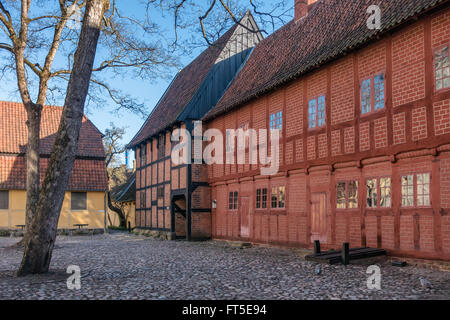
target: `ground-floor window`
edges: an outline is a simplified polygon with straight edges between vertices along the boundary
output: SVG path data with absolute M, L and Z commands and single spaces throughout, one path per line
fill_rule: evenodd
M 71 210 L 86 210 L 87 208 L 87 193 L 85 192 L 72 192 L 71 195 Z
M 382 178 L 378 178 L 368 179 L 366 183 L 367 193 L 367 198 L 366 196 L 367 204 L 367 208 L 377 208 L 375 207 L 387 208 L 391 207 L 391 178 L 387 177 Z
M 271 198 L 271 208 L 285 208 L 285 186 L 280 186 L 276 187 L 272 187 Z
M 337 209 L 341 209 L 350 208 L 348 209 L 358 208 L 358 181 L 352 180 L 353 181 L 337 182 L 336 189 L 336 205 Z
M 9 192 L 6 190 L 0 190 L 0 210 L 8 210 L 9 208 Z
M 232 192 L 229 192 L 229 210 L 237 210 L 238 208 L 238 192 L 236 191 Z
M 420 174 L 415 174 L 405 175 L 401 177 L 402 195 L 402 207 L 426 206 L 430 206 L 431 203 L 430 198 L 430 173 L 422 173 Z
M 267 188 L 261 188 L 256 190 L 256 208 L 259 209 L 266 209 L 267 207 Z

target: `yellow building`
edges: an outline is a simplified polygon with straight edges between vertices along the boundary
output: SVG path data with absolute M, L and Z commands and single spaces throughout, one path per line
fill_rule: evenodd
M 103 229 L 106 223 L 105 210 L 105 192 L 107 188 L 107 181 L 105 161 L 105 155 L 102 142 L 102 133 L 84 116 L 80 133 L 79 145 L 74 166 L 65 197 L 59 220 L 58 229 L 73 229 L 80 225 L 90 229 Z M 22 228 L 25 222 L 26 193 L 25 189 L 26 177 L 26 162 L 25 157 L 27 136 L 26 115 L 24 105 L 17 103 L 0 101 L 0 229 L 13 229 Z M 57 131 L 62 110 L 62 107 L 45 106 L 42 113 L 41 128 L 41 157 L 40 162 L 41 182 L 44 176 L 55 135 Z

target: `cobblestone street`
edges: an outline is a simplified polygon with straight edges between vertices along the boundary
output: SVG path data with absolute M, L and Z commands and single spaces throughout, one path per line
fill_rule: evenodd
M 58 237 L 49 274 L 22 278 L 12 277 L 22 258 L 22 251 L 10 248 L 19 238 L 0 238 L 0 299 L 446 299 L 450 299 L 450 273 L 410 266 L 403 268 L 394 267 L 384 260 L 378 260 L 382 273 L 381 290 L 368 290 L 366 283 L 368 276 L 366 272 L 369 262 L 361 262 L 347 266 L 339 265 L 322 265 L 321 275 L 314 274 L 317 264 L 304 261 L 298 250 L 262 247 L 257 246 L 244 249 L 235 248 L 226 242 L 215 241 L 201 242 L 165 241 L 121 233 L 107 235 L 68 237 Z M 81 269 L 81 290 L 67 290 L 66 280 L 70 276 L 66 272 L 68 265 L 78 265 Z M 422 275 L 432 283 L 432 289 L 422 288 L 419 279 Z

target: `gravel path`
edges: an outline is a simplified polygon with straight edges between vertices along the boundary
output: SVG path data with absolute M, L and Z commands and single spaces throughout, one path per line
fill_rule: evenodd
M 342 265 L 322 265 L 321 275 L 314 274 L 317 264 L 305 261 L 300 256 L 298 250 L 261 247 L 241 249 L 230 246 L 227 242 L 215 241 L 201 242 L 165 241 L 127 234 L 117 233 L 108 235 L 72 237 L 58 237 L 49 274 L 19 278 L 13 276 L 21 260 L 22 251 L 9 248 L 18 238 L 0 238 L 0 299 L 445 299 L 450 300 L 450 273 L 409 266 L 404 268 L 392 267 L 383 259 L 359 262 L 346 267 Z M 68 290 L 66 283 L 68 276 L 65 269 L 70 265 L 78 265 L 81 270 L 81 290 Z M 381 267 L 381 290 L 367 288 L 367 267 L 374 262 Z M 419 280 L 422 275 L 432 283 L 432 289 L 422 287 Z

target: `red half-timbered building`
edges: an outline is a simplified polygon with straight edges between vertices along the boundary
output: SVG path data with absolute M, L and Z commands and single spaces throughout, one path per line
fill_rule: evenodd
M 308 1 L 296 0 L 296 18 L 256 46 L 248 60 L 216 106 L 203 118 L 209 128 L 228 129 L 235 129 L 243 126 L 256 129 L 269 128 L 281 122 L 280 169 L 278 175 L 260 176 L 259 165 L 208 165 L 208 180 L 211 188 L 212 210 L 212 238 L 231 239 L 295 246 L 309 246 L 318 238 L 325 247 L 340 247 L 344 241 L 353 246 L 366 246 L 386 249 L 391 254 L 423 258 L 450 260 L 450 69 L 449 65 L 450 27 L 450 1 L 428 0 L 330 0 Z M 381 10 L 381 29 L 368 29 L 367 21 L 370 17 L 366 9 L 371 5 L 378 5 Z

